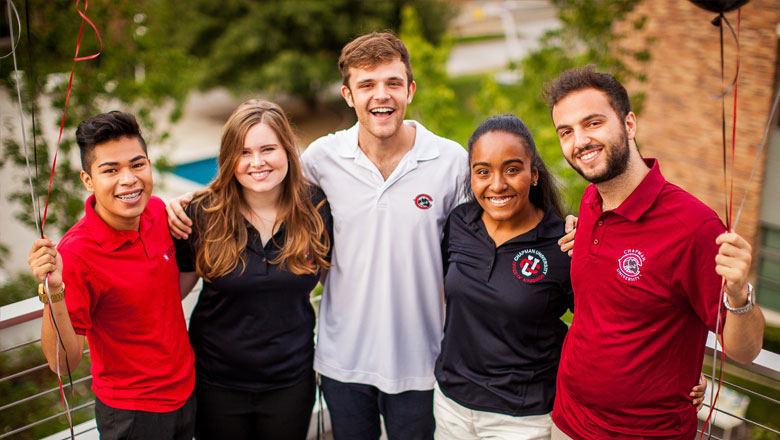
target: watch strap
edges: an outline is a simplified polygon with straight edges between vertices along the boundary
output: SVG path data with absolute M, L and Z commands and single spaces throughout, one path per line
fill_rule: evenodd
M 752 284 L 748 283 L 747 282 L 748 290 L 747 302 L 744 306 L 735 308 L 730 305 L 728 301 L 728 295 L 724 295 L 723 300 L 724 307 L 730 312 L 734 314 L 742 314 L 746 313 L 751 310 L 754 306 L 756 301 L 754 291 Z

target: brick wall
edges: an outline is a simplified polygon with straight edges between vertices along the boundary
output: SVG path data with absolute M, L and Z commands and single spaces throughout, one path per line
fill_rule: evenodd
M 720 75 L 719 29 L 709 22 L 718 14 L 701 9 L 684 0 L 645 0 L 622 22 L 616 24 L 615 30 L 628 35 L 621 45 L 633 49 L 648 47 L 652 59 L 641 68 L 647 75 L 647 82 L 628 84 L 629 92 L 643 91 L 647 95 L 643 111 L 638 117 L 638 140 L 643 156 L 659 158 L 662 172 L 667 179 L 695 195 L 715 210 L 725 220 L 721 130 L 721 101 L 710 98 L 722 90 Z M 746 188 L 750 191 L 736 229 L 757 249 L 760 229 L 758 218 L 764 169 L 764 156 L 749 189 L 746 183 L 753 166 L 774 95 L 778 48 L 777 28 L 780 21 L 780 3 L 776 0 L 753 0 L 742 8 L 740 39 L 741 53 L 737 116 L 737 137 L 734 184 L 735 215 Z M 733 77 L 736 60 L 736 45 L 727 29 L 724 35 L 727 84 Z M 727 141 L 730 149 L 733 96 L 733 92 L 726 97 Z M 637 32 L 632 23 L 643 15 L 648 17 L 645 26 Z M 737 24 L 737 11 L 732 11 L 726 16 L 736 30 Z

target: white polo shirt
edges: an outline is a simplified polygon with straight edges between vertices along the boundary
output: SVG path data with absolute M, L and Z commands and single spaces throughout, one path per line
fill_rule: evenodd
M 339 381 L 372 385 L 387 393 L 433 389 L 433 367 L 440 348 L 443 323 L 443 278 L 440 242 L 443 225 L 449 213 L 461 200 L 460 186 L 468 172 L 466 151 L 456 142 L 435 135 L 415 121 L 404 121 L 416 127 L 415 143 L 386 181 L 379 171 L 358 146 L 358 124 L 348 129 L 322 137 L 311 144 L 301 157 L 309 179 L 324 190 L 332 209 L 334 225 L 333 267 L 328 272 L 319 313 L 318 335 L 314 366 L 319 373 Z

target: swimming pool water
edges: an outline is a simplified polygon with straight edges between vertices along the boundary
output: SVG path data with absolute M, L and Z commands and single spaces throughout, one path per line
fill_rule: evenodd
M 186 179 L 205 185 L 211 182 L 217 174 L 218 167 L 216 158 L 209 158 L 177 165 L 174 169 L 173 173 Z

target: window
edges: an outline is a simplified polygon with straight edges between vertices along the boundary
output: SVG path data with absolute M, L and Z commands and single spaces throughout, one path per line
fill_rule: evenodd
M 763 307 L 769 308 L 780 312 L 780 227 L 767 225 L 762 226 L 762 239 L 761 248 L 759 252 L 759 259 L 757 289 L 757 301 Z

